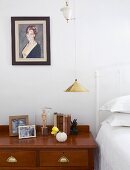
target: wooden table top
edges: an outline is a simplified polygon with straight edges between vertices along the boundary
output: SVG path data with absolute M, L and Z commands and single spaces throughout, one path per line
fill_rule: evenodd
M 19 139 L 18 136 L 9 136 L 9 127 L 6 125 L 3 126 L 0 126 L 0 148 L 6 149 L 7 148 L 42 148 L 64 148 L 68 149 L 73 148 L 83 148 L 94 149 L 98 146 L 97 145 L 92 135 L 89 131 L 89 126 L 85 125 L 78 126 L 78 131 L 79 131 L 78 135 L 68 135 L 68 137 L 66 141 L 61 143 L 57 141 L 55 136 L 50 134 L 46 136 L 42 136 L 41 133 L 39 125 L 37 128 L 37 135 L 35 138 Z

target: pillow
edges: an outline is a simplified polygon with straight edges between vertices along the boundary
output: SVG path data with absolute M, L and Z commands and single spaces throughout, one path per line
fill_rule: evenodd
M 130 114 L 114 113 L 116 114 L 113 114 L 106 119 L 106 120 L 101 123 L 103 124 L 105 122 L 109 123 L 111 126 L 130 126 Z
M 130 113 L 130 95 L 126 95 L 128 96 L 122 96 L 109 101 L 110 102 L 108 102 L 101 107 L 100 110 L 107 110 L 113 112 L 129 113 Z

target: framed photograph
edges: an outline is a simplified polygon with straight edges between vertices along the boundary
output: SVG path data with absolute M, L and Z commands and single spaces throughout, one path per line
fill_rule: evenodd
M 11 24 L 12 44 L 12 65 L 50 65 L 50 17 L 11 17 Z
M 18 126 L 24 126 L 29 124 L 29 122 L 28 115 L 21 115 L 17 116 L 9 116 L 9 135 L 12 136 L 18 136 Z
M 18 127 L 19 135 L 19 139 L 26 138 L 36 137 L 36 130 L 35 125 L 28 125 L 26 126 L 20 126 Z

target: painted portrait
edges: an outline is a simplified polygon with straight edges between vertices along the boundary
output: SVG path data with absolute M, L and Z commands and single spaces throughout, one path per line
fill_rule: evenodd
M 50 65 L 50 18 L 48 17 L 11 17 L 11 21 L 12 39 L 12 64 L 15 65 Z

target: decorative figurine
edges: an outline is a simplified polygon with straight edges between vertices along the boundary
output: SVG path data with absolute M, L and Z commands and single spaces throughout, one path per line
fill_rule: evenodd
M 42 135 L 48 135 L 48 131 L 47 122 L 47 115 L 45 111 L 46 110 L 43 110 L 42 117 L 42 128 L 41 126 L 42 131 Z
M 42 117 L 42 127 L 45 128 L 46 128 L 47 120 L 47 115 L 45 111 L 46 110 L 43 110 Z
M 70 129 L 71 133 L 71 134 L 76 135 L 78 134 L 77 125 L 77 119 L 73 119 L 75 120 L 71 121 L 71 131 Z

